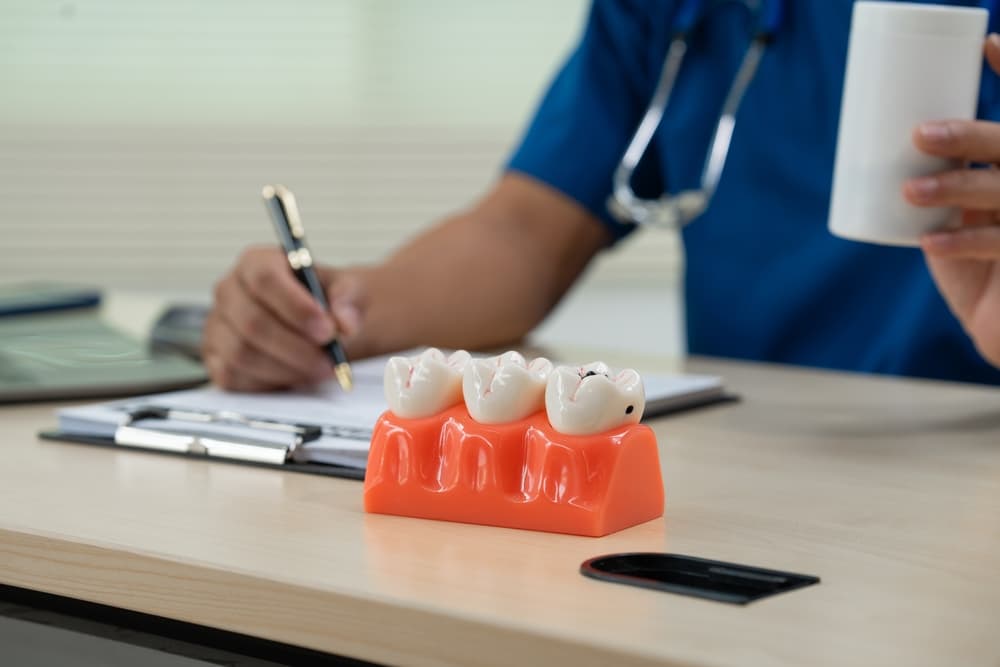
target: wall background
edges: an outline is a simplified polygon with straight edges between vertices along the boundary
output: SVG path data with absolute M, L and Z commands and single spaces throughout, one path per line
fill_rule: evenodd
M 284 182 L 296 191 L 316 255 L 330 263 L 373 262 L 426 225 L 474 200 L 494 179 L 556 67 L 565 58 L 583 23 L 587 3 L 580 0 L 465 2 L 458 0 L 300 0 L 280 3 L 257 0 L 132 0 L 5 0 L 0 33 L 0 181 L 0 282 L 37 278 L 85 281 L 118 288 L 185 290 L 204 294 L 245 244 L 274 242 L 258 193 L 264 182 Z M 664 233 L 644 233 L 603 256 L 563 310 L 585 297 L 593 304 L 576 308 L 583 316 L 601 308 L 606 320 L 629 316 L 631 302 L 656 313 L 643 329 L 675 327 L 677 239 Z M 647 341 L 655 351 L 665 343 L 659 333 Z M 600 324 L 583 336 L 604 340 Z M 571 316 L 565 331 L 582 327 Z

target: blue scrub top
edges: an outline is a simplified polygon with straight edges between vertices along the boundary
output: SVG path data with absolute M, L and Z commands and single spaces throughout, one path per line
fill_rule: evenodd
M 690 352 L 842 369 L 1000 384 L 1000 371 L 983 360 L 937 291 L 919 249 L 884 247 L 843 240 L 832 236 L 826 228 L 852 3 L 848 0 L 789 0 L 782 29 L 767 52 L 743 100 L 722 180 L 706 213 L 684 229 L 686 318 Z M 580 43 L 553 82 L 508 166 L 558 189 L 590 210 L 620 238 L 631 230 L 612 219 L 606 208 L 614 170 L 652 95 L 669 41 L 675 1 L 596 0 Z M 697 187 L 718 112 L 749 39 L 748 11 L 735 3 L 715 8 L 694 37 L 663 122 L 632 184 L 647 197 Z M 991 74 L 985 76 L 979 116 L 996 120 L 1000 113 Z

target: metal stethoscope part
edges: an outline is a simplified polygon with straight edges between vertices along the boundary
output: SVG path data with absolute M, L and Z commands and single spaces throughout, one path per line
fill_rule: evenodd
M 709 4 L 701 0 L 687 0 L 682 3 L 674 22 L 672 39 L 651 101 L 614 174 L 612 194 L 608 201 L 608 209 L 615 218 L 624 224 L 630 223 L 679 229 L 698 217 L 706 210 L 720 180 L 729 150 L 737 112 L 745 92 L 756 72 L 765 51 L 779 28 L 784 8 L 784 0 L 762 0 L 756 3 L 745 0 L 723 0 Z M 634 172 L 657 130 L 670 100 L 693 30 L 706 15 L 705 6 L 728 3 L 742 4 L 757 14 L 758 26 L 726 96 L 704 163 L 699 188 L 671 194 L 666 193 L 657 199 L 643 199 L 636 194 L 630 185 Z

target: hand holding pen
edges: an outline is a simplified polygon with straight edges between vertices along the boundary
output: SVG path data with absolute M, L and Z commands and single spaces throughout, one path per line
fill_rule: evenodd
M 305 238 L 305 233 L 294 196 L 288 189 L 280 185 L 274 186 L 268 185 L 263 188 L 262 194 L 276 231 L 290 267 L 295 276 L 309 291 L 311 295 L 324 312 L 329 312 L 330 309 L 323 286 L 316 274 L 313 259 Z M 335 375 L 342 388 L 347 391 L 353 389 L 353 380 L 349 363 L 340 341 L 335 336 L 323 345 L 333 365 Z
M 276 244 L 247 248 L 240 256 L 235 265 L 215 286 L 212 308 L 204 329 L 202 356 L 212 381 L 224 389 L 239 391 L 270 391 L 311 384 L 329 379 L 335 372 L 327 345 L 333 338 L 357 337 L 361 326 L 361 284 L 350 270 L 334 270 L 328 267 L 314 265 L 314 272 L 331 303 L 333 314 L 323 308 L 297 278 L 290 267 L 285 250 Z

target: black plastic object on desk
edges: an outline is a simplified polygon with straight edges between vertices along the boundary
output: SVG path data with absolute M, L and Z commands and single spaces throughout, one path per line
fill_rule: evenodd
M 735 604 L 745 604 L 762 598 L 819 583 L 818 577 L 675 554 L 639 552 L 607 555 L 589 559 L 582 564 L 580 570 L 583 575 L 596 579 Z

